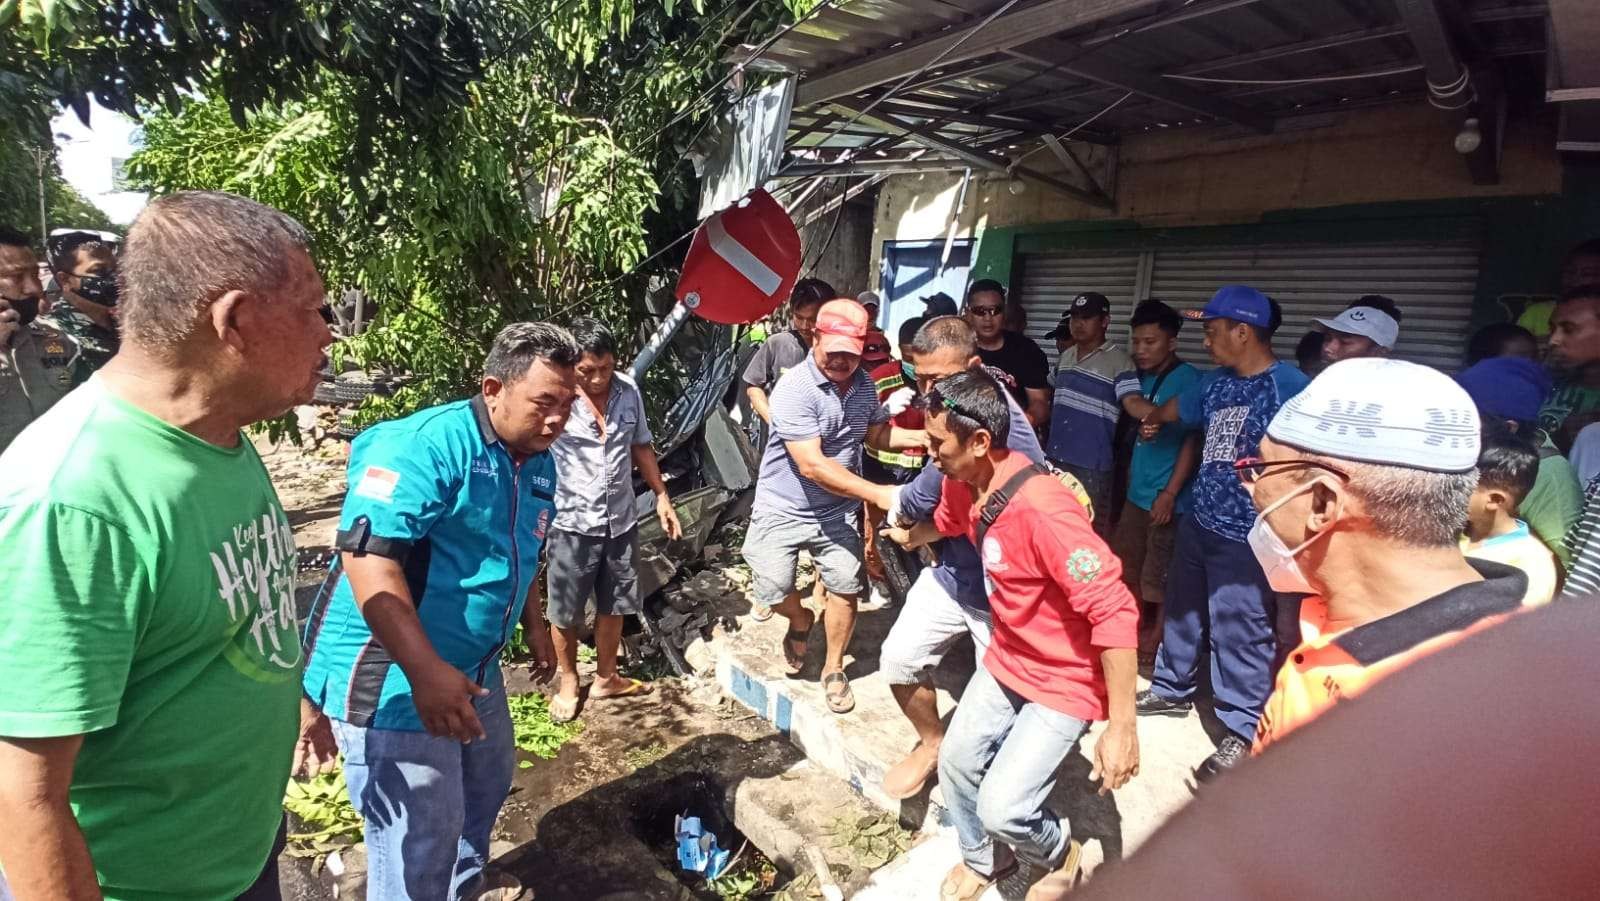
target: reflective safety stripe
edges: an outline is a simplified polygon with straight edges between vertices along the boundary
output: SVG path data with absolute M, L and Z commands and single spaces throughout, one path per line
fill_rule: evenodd
M 926 459 L 925 454 L 911 454 L 889 450 L 881 450 L 867 446 L 866 452 L 870 457 L 885 465 L 896 466 L 907 469 L 919 469 L 924 466 Z

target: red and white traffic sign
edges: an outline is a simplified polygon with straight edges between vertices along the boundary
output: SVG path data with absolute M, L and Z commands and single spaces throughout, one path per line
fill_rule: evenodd
M 712 215 L 698 228 L 687 254 L 676 290 L 677 299 L 701 318 L 723 324 L 753 323 L 770 314 L 787 299 L 797 278 L 802 257 L 799 233 L 785 209 L 764 190 L 757 189 L 729 208 Z

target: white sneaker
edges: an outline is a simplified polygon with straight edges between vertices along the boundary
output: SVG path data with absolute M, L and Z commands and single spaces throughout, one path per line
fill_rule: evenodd
M 893 605 L 893 599 L 884 587 L 876 582 L 871 582 L 867 598 L 858 605 L 859 609 L 872 611 L 885 609 Z

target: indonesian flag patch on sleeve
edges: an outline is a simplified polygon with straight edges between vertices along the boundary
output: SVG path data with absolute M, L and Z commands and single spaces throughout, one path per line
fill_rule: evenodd
M 353 493 L 357 496 L 363 497 L 384 503 L 392 502 L 394 492 L 400 479 L 399 473 L 376 466 L 368 466 L 357 483 Z

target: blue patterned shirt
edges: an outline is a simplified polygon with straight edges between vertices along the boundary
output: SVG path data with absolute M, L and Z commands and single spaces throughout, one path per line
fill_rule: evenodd
M 1250 377 L 1241 377 L 1229 368 L 1215 368 L 1179 397 L 1180 422 L 1192 429 L 1205 429 L 1205 439 L 1199 467 L 1193 483 L 1193 509 L 1198 525 L 1229 540 L 1244 542 L 1257 514 L 1232 465 L 1241 458 L 1258 455 L 1260 442 L 1272 417 L 1285 402 L 1307 386 L 1310 380 L 1295 367 L 1278 360 L 1269 369 Z

